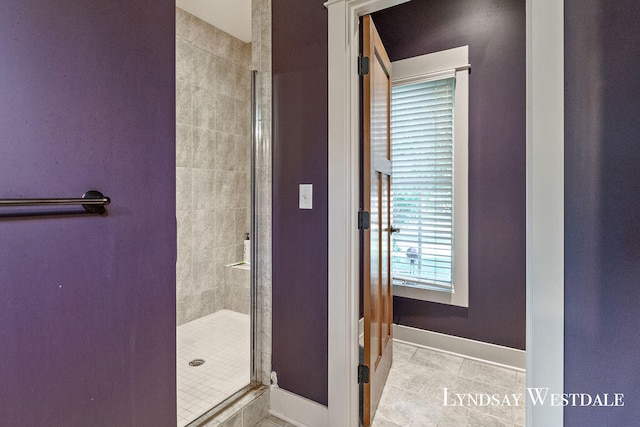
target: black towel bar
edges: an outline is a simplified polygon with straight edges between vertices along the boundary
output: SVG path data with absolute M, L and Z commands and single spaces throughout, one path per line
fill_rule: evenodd
M 0 207 L 34 206 L 68 205 L 82 205 L 87 212 L 103 214 L 106 211 L 104 207 L 110 203 L 110 198 L 105 196 L 98 191 L 91 190 L 84 193 L 81 198 L 69 198 L 47 199 L 43 198 L 27 199 L 0 199 Z

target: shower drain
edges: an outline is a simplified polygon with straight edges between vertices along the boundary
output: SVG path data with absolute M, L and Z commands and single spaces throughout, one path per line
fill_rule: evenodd
M 197 367 L 202 365 L 206 362 L 205 361 L 204 359 L 195 359 L 189 362 L 189 366 L 193 367 Z

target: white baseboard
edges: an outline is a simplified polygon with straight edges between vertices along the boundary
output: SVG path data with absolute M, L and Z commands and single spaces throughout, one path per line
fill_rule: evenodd
M 276 386 L 271 386 L 270 393 L 270 413 L 275 416 L 296 426 L 301 427 L 328 427 L 328 408 L 308 399 L 282 389 Z
M 439 333 L 400 325 L 393 324 L 393 335 L 394 339 L 444 352 L 453 353 L 468 358 L 475 359 L 521 371 L 526 370 L 526 353 L 525 351 L 497 345 Z

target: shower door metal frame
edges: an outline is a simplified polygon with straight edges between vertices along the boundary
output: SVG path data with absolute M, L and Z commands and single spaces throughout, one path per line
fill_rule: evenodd
M 261 341 L 262 317 L 259 311 L 260 303 L 258 288 L 258 245 L 259 239 L 258 234 L 258 204 L 256 187 L 257 183 L 256 171 L 257 167 L 258 144 L 262 137 L 262 122 L 258 84 L 258 74 L 257 70 L 251 70 L 251 173 L 250 192 L 251 196 L 250 207 L 250 279 L 250 325 L 251 359 L 250 386 L 254 387 L 260 385 L 261 357 Z

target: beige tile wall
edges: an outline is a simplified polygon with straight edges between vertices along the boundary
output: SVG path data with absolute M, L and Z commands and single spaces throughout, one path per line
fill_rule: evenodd
M 180 9 L 176 9 L 176 133 L 178 258 L 177 263 L 177 321 L 178 325 L 225 308 L 230 308 L 249 313 L 248 275 L 234 274 L 223 265 L 242 260 L 242 239 L 249 230 L 250 186 L 250 124 L 252 43 L 245 43 L 212 26 Z

